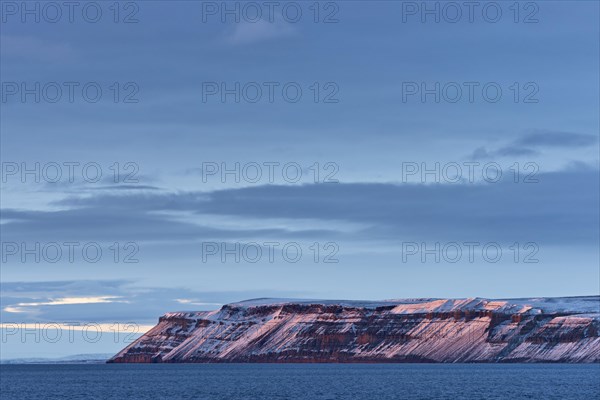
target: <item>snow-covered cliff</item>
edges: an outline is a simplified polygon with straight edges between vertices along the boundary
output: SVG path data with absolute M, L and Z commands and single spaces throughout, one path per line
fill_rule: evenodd
M 406 299 L 375 302 L 271 299 L 259 299 L 225 305 L 220 310 L 209 312 L 174 312 L 163 315 L 155 327 L 108 361 L 121 363 L 134 362 L 345 362 L 600 362 L 600 296 L 585 297 L 491 300 L 479 298 L 459 299 Z

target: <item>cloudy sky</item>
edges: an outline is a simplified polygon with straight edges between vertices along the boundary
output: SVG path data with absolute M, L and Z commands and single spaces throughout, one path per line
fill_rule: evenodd
M 483 3 L 474 10 L 437 3 L 374 1 L 282 2 L 272 7 L 263 2 L 138 1 L 134 2 L 99 2 L 73 9 L 29 6 L 30 13 L 18 3 L 3 4 L 1 34 L 2 280 L 2 358 L 118 351 L 125 342 L 109 339 L 48 342 L 14 329 L 48 323 L 108 326 L 134 323 L 143 331 L 166 311 L 215 309 L 223 303 L 257 297 L 373 299 L 412 297 L 518 297 L 592 295 L 599 293 L 599 7 L 596 1 L 561 2 Z

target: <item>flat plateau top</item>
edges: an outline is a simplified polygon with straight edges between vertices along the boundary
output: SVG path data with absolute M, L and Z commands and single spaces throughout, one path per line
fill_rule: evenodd
M 514 313 L 527 311 L 549 313 L 573 312 L 582 314 L 587 313 L 593 314 L 600 313 L 600 296 L 580 296 L 578 297 L 553 297 L 531 298 L 503 299 L 468 298 L 458 299 L 424 298 L 395 299 L 376 301 L 344 300 L 302 299 L 274 298 L 259 298 L 228 304 L 228 306 L 238 308 L 245 308 L 294 304 L 309 305 L 335 305 L 352 308 L 365 308 L 370 309 L 378 307 L 393 307 L 393 313 L 446 312 L 464 310 L 479 310 L 502 311 Z

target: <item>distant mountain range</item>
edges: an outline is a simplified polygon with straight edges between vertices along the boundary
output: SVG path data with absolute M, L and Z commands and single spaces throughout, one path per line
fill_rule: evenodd
M 79 354 L 56 358 L 24 358 L 1 360 L 0 364 L 93 364 L 104 363 L 111 358 L 112 354 Z
M 157 325 L 108 361 L 114 363 L 206 363 L 229 362 L 321 363 L 430 362 L 547 362 L 588 363 L 600 361 L 600 296 L 582 297 L 509 299 L 495 300 L 479 298 L 457 299 L 405 299 L 374 302 L 277 299 L 258 299 L 225 305 L 215 312 L 173 312 L 161 316 Z

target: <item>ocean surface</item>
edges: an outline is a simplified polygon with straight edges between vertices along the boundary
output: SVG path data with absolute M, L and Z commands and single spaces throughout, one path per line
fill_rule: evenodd
M 358 365 L 337 364 L 98 364 L 94 365 L 0 365 L 0 398 L 13 400 L 22 399 L 207 399 L 223 400 L 262 399 L 268 400 L 287 399 L 317 400 L 356 399 L 384 400 L 389 399 L 446 399 L 450 400 L 539 399 L 600 399 L 600 364 L 586 365 L 532 364 L 375 364 Z

